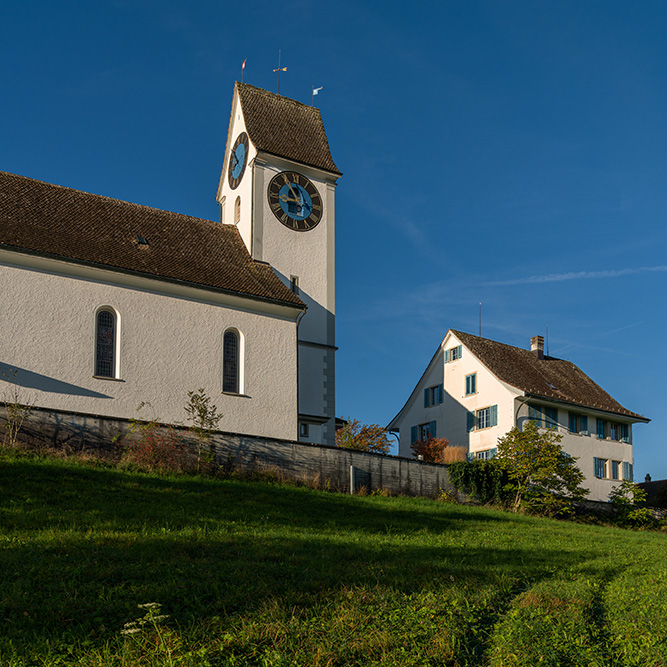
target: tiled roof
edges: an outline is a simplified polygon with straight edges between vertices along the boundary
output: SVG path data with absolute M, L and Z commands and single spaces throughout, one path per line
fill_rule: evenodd
M 532 396 L 561 401 L 572 404 L 601 410 L 643 421 L 650 421 L 644 417 L 625 408 L 571 362 L 547 356 L 540 361 L 534 352 L 458 331 L 452 330 L 458 339 L 500 380 Z
M 304 304 L 280 280 L 268 264 L 252 261 L 236 227 L 83 192 L 0 171 L 0 248 L 27 252 L 91 264 L 248 296 L 262 300 L 278 302 L 303 308 Z M 141 236 L 148 244 L 137 242 Z
M 319 109 L 247 84 L 236 83 L 240 99 L 247 131 L 250 139 L 258 150 L 341 175 L 333 160 L 324 128 Z

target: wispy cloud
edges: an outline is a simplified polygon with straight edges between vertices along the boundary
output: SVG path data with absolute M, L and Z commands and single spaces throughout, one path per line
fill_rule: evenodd
M 616 278 L 621 276 L 634 275 L 646 273 L 667 272 L 667 265 L 658 265 L 660 266 L 631 268 L 613 270 L 591 271 L 585 271 L 536 275 L 520 278 L 496 281 L 489 281 L 481 284 L 487 286 L 504 286 L 556 282 L 575 280 L 598 279 Z

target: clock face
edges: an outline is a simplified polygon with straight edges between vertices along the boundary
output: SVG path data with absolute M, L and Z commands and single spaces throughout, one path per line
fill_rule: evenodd
M 322 216 L 322 200 L 316 188 L 308 178 L 296 172 L 286 171 L 278 174 L 271 180 L 267 192 L 269 204 L 276 218 L 285 226 L 296 231 L 307 231 L 314 228 L 320 221 Z
M 249 149 L 249 141 L 246 132 L 242 132 L 237 138 L 230 155 L 228 175 L 228 179 L 231 189 L 236 189 L 243 177 L 246 166 Z

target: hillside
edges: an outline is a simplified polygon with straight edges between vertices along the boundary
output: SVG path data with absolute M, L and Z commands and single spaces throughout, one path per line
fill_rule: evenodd
M 0 457 L 0 665 L 271 665 L 587 665 L 667 666 L 667 575 L 665 535 L 545 520 L 418 499 L 346 496 L 266 483 L 181 477 L 161 477 L 46 459 Z M 120 634 L 125 624 L 151 612 L 138 604 L 158 602 L 167 618 L 135 628 L 141 632 Z

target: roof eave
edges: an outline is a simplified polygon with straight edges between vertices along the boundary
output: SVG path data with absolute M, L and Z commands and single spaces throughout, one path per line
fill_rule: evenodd
M 203 290 L 216 293 L 243 297 L 256 301 L 290 307 L 303 311 L 307 311 L 307 305 L 300 301 L 301 305 L 288 301 L 255 295 L 246 292 L 226 289 L 165 276 L 158 275 L 90 261 L 77 259 L 55 254 L 42 252 L 0 243 L 0 249 L 53 260 L 129 275 Z
M 521 390 L 526 398 L 532 398 L 554 403 L 563 404 L 584 409 L 590 410 L 601 413 L 629 419 L 635 422 L 649 423 L 651 420 L 635 413 L 628 414 L 624 412 L 620 412 L 606 409 L 591 405 L 547 396 L 533 392 L 529 392 L 524 390 Z

